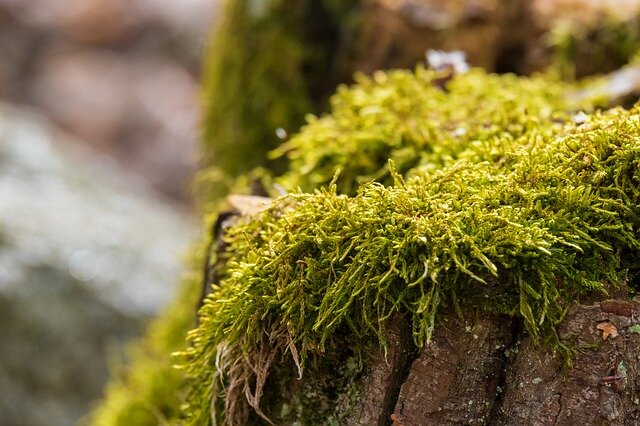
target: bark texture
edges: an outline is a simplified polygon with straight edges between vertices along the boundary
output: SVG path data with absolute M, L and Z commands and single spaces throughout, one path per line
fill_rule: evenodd
M 417 353 L 412 340 L 410 323 L 403 317 L 397 316 L 392 322 L 387 334 L 389 345 L 387 357 L 381 352 L 374 356 L 369 365 L 369 372 L 363 388 L 362 397 L 355 411 L 350 417 L 348 424 L 367 425 L 382 425 L 387 424 L 398 398 L 401 386 L 405 381 L 411 365 Z
M 579 424 L 586 425 L 617 424 L 634 425 L 640 421 L 637 384 L 639 377 L 640 358 L 638 352 L 640 337 L 632 328 L 640 317 L 640 303 L 622 300 L 606 300 L 592 305 L 578 305 L 571 310 L 559 330 L 563 339 L 574 343 L 579 350 L 572 366 L 563 378 L 563 370 L 559 360 L 532 344 L 531 339 L 523 339 L 519 351 L 512 354 L 507 369 L 503 403 L 499 414 L 495 419 L 496 424 Z M 606 337 L 606 326 L 615 328 L 619 336 L 610 335 Z
M 454 315 L 441 323 L 432 342 L 423 348 L 419 356 L 413 363 L 407 379 L 403 384 L 395 406 L 394 419 L 399 424 L 410 424 L 485 423 L 489 421 L 491 412 L 498 395 L 497 390 L 504 366 L 503 353 L 513 339 L 511 322 L 508 318 L 492 315 L 467 315 L 467 321 Z
M 391 345 L 386 361 L 381 353 L 369 363 L 369 374 L 365 376 L 362 397 L 349 424 L 392 424 L 397 426 L 459 424 L 508 425 L 518 424 L 551 425 L 581 424 L 586 425 L 634 425 L 640 422 L 640 396 L 636 385 L 640 379 L 639 327 L 634 328 L 640 320 L 640 303 L 619 299 L 611 299 L 594 303 L 574 306 L 559 327 L 561 338 L 577 350 L 572 367 L 565 368 L 562 359 L 553 355 L 548 349 L 536 344 L 527 336 L 520 337 L 520 325 L 504 316 L 480 314 L 451 315 L 442 319 L 432 341 L 418 353 L 412 352 L 406 323 L 396 320 L 388 333 Z M 391 404 L 395 405 L 391 413 L 386 408 Z

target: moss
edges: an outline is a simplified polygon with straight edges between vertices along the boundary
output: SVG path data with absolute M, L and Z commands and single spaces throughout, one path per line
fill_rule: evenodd
M 634 135 L 637 129 L 619 125 L 623 112 L 589 118 L 586 126 L 574 127 L 571 117 L 579 110 L 591 111 L 593 101 L 571 102 L 566 94 L 578 87 L 547 75 L 524 78 L 491 75 L 475 70 L 450 82 L 444 92 L 433 85 L 438 76 L 418 66 L 415 72 L 401 71 L 380 72 L 371 77 L 358 76 L 356 87 L 341 87 L 331 101 L 331 115 L 309 118 L 305 129 L 274 152 L 271 159 L 289 164 L 287 173 L 275 177 L 262 170 L 253 174 L 268 183 L 275 181 L 294 193 L 279 206 L 256 222 L 242 225 L 230 234 L 234 256 L 201 315 L 203 324 L 191 333 L 192 346 L 183 361 L 190 376 L 188 387 L 182 370 L 172 370 L 171 352 L 184 349 L 184 336 L 193 323 L 193 311 L 201 286 L 199 264 L 175 305 L 153 324 L 147 336 L 131 350 L 131 365 L 108 387 L 106 399 L 92 417 L 95 424 L 140 424 L 182 421 L 184 394 L 190 393 L 186 414 L 192 423 L 208 423 L 213 382 L 218 419 L 235 414 L 260 421 L 247 407 L 245 384 L 256 408 L 261 398 L 255 384 L 261 383 L 266 414 L 287 423 L 313 418 L 315 423 L 335 421 L 337 411 L 318 409 L 314 402 L 344 392 L 356 395 L 358 372 L 324 371 L 319 365 L 342 365 L 335 347 L 362 351 L 362 339 L 379 338 L 387 316 L 399 309 L 413 314 L 417 345 L 427 341 L 441 306 L 467 305 L 524 317 L 530 332 L 560 349 L 553 326 L 571 299 L 594 289 L 603 291 L 624 277 L 635 242 L 630 231 L 637 228 L 632 211 L 635 170 L 610 163 L 597 171 L 589 169 L 601 153 L 581 152 L 581 144 L 595 136 L 609 141 L 615 156 L 622 152 L 597 125 L 612 123 L 612 135 Z M 216 200 L 256 165 L 265 164 L 264 154 L 278 145 L 275 128 L 297 129 L 305 112 L 325 110 L 325 95 L 344 79 L 352 47 L 338 61 L 328 61 L 343 34 L 357 27 L 352 11 L 360 2 L 228 0 L 223 21 L 214 34 L 204 75 L 203 166 L 199 188 L 202 201 Z M 633 33 L 622 27 L 612 39 L 625 58 Z M 305 366 L 305 380 L 299 393 L 286 392 L 300 362 Z M 580 56 L 557 40 L 566 65 Z M 331 191 L 306 194 L 329 184 L 340 168 Z M 634 183 L 605 194 L 597 191 L 626 182 Z M 574 141 L 576 147 L 559 149 L 558 140 Z M 568 166 L 572 162 L 584 168 L 578 171 Z M 319 395 L 312 395 L 313 387 L 323 388 Z M 393 159 L 395 177 L 386 160 Z M 309 25 L 322 21 L 322 29 Z
M 302 124 L 305 112 L 324 110 L 324 103 L 338 82 L 345 80 L 346 57 L 341 60 L 334 51 L 340 42 L 341 33 L 355 27 L 353 9 L 359 4 L 356 0 L 338 3 L 327 0 L 301 0 L 293 1 L 271 0 L 228 0 L 221 24 L 213 34 L 203 76 L 204 87 L 203 96 L 204 107 L 202 156 L 204 165 L 209 167 L 199 176 L 203 186 L 199 194 L 206 194 L 205 200 L 216 199 L 227 192 L 237 177 L 248 172 L 254 167 L 264 165 L 278 169 L 277 163 L 265 163 L 266 153 L 277 146 L 280 140 L 276 135 L 276 129 L 295 130 Z
M 478 70 L 452 80 L 443 92 L 434 87 L 435 75 L 419 67 L 415 73 L 400 71 L 378 74 L 372 79 L 360 78 L 358 86 L 342 88 L 332 102 L 333 115 L 314 120 L 281 151 L 289 154 L 293 169 L 281 179 L 294 191 L 256 220 L 246 221 L 231 229 L 227 237 L 232 256 L 200 313 L 200 326 L 191 332 L 182 363 L 190 376 L 187 412 L 189 424 L 209 423 L 213 405 L 215 418 L 232 423 L 246 421 L 251 410 L 266 418 L 259 405 L 262 395 L 269 392 L 269 372 L 286 362 L 302 371 L 315 356 L 335 361 L 331 348 L 348 347 L 360 354 L 362 341 L 374 339 L 384 345 L 384 328 L 389 317 L 398 311 L 412 316 L 416 346 L 428 343 L 442 308 L 470 308 L 521 317 L 530 336 L 567 356 L 568 349 L 559 339 L 554 328 L 572 302 L 595 291 L 603 294 L 626 280 L 628 264 L 638 255 L 638 224 L 640 141 L 639 109 L 598 112 L 573 121 L 566 95 L 573 88 L 550 80 L 486 75 Z M 326 188 L 309 193 L 293 190 L 296 185 L 307 191 L 327 182 L 339 166 L 344 170 Z M 385 158 L 394 159 L 381 168 Z
M 280 143 L 275 130 L 281 128 L 290 133 L 303 125 L 305 113 L 320 113 L 326 110 L 326 99 L 339 83 L 351 81 L 351 71 L 357 67 L 358 60 L 369 53 L 359 51 L 367 36 L 361 31 L 360 10 L 368 4 L 360 0 L 339 1 L 333 0 L 227 0 L 221 22 L 212 34 L 203 74 L 202 169 L 198 179 L 200 188 L 197 195 L 205 201 L 217 200 L 232 188 L 237 178 L 259 165 L 281 172 L 288 167 L 285 161 L 266 161 L 266 154 Z M 610 71 L 623 65 L 637 49 L 640 38 L 637 15 L 622 20 L 619 16 L 602 14 L 587 21 L 574 17 L 551 23 L 550 54 L 554 56 L 555 67 L 566 78 L 573 78 L 577 69 L 579 76 Z M 376 67 L 389 66 L 383 62 Z
M 150 425 L 167 424 L 170 419 L 175 420 L 181 417 L 181 407 L 184 397 L 185 378 L 183 372 L 173 368 L 174 362 L 171 354 L 175 351 L 183 349 L 187 331 L 195 325 L 195 309 L 201 286 L 201 273 L 197 270 L 201 267 L 202 254 L 194 256 L 192 273 L 186 274 L 182 281 L 180 291 L 175 301 L 155 320 L 151 323 L 143 339 L 133 344 L 128 351 L 129 359 L 126 366 L 113 372 L 113 378 L 106 388 L 104 399 L 89 416 L 89 422 L 95 426 L 110 425 Z
M 552 55 L 553 66 L 567 79 L 581 78 L 588 75 L 605 73 L 613 71 L 628 63 L 636 53 L 640 44 L 640 17 L 637 10 L 628 16 L 623 17 L 611 12 L 603 12 L 585 22 L 577 16 L 557 22 L 553 25 L 548 37 Z
M 351 357 L 362 360 L 368 350 L 361 342 L 376 341 L 382 346 L 386 320 L 396 311 L 412 316 L 416 346 L 427 343 L 442 308 L 472 308 L 522 317 L 530 335 L 564 353 L 569 349 L 558 340 L 554 327 L 572 301 L 594 291 L 604 292 L 625 280 L 637 250 L 638 158 L 638 109 L 593 113 L 578 125 L 572 119 L 576 110 L 592 108 L 589 100 L 577 105 L 566 100 L 574 85 L 565 85 L 547 76 L 527 78 L 487 75 L 477 70 L 450 81 L 443 92 L 433 84 L 441 77 L 420 67 L 413 73 L 406 71 L 379 72 L 372 78 L 359 77 L 359 85 L 341 89 L 332 100 L 333 114 L 310 120 L 308 125 L 278 152 L 290 159 L 293 170 L 277 179 L 293 192 L 256 220 L 243 222 L 229 231 L 230 257 L 222 267 L 220 277 L 200 314 L 200 326 L 188 334 L 191 345 L 179 359 L 186 372 L 172 370 L 168 353 L 183 348 L 184 332 L 192 325 L 198 272 L 171 313 L 159 321 L 134 353 L 130 371 L 108 389 L 106 402 L 94 413 L 95 424 L 144 424 L 164 421 L 197 424 L 210 423 L 212 406 L 217 420 L 262 422 L 264 418 L 293 424 L 313 418 L 315 423 L 339 423 L 357 397 L 361 370 L 335 368 Z M 329 405 L 345 394 L 339 407 Z M 303 382 L 293 380 L 304 369 Z
M 337 181 L 338 192 L 354 195 L 360 183 L 374 179 L 388 185 L 392 181 L 387 164 L 387 158 L 393 160 L 398 172 L 404 175 L 423 167 L 438 169 L 451 164 L 460 158 L 467 157 L 471 161 L 495 160 L 502 153 L 500 145 L 534 132 L 546 137 L 562 129 L 561 123 L 571 120 L 571 111 L 591 108 L 594 100 L 586 99 L 579 104 L 571 101 L 567 94 L 576 87 L 547 75 L 539 75 L 532 78 L 520 78 L 513 75 L 489 75 L 478 69 L 457 78 L 449 83 L 445 92 L 436 85 L 439 74 L 419 66 L 414 73 L 403 70 L 375 73 L 373 77 L 357 76 L 357 86 L 350 88 L 342 85 L 331 100 L 332 113 L 321 118 L 309 116 L 307 124 L 300 133 L 274 151 L 273 156 L 286 156 L 290 164 L 289 171 L 276 181 L 286 188 L 300 187 L 303 191 L 311 191 L 330 182 L 337 169 L 342 169 Z

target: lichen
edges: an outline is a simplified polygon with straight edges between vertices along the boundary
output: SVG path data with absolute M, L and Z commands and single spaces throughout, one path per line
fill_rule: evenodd
M 337 425 L 346 424 L 348 415 L 353 411 L 361 395 L 361 380 L 363 376 L 362 365 L 354 356 L 350 356 L 348 349 L 342 348 L 340 354 L 334 352 L 332 357 L 318 357 L 309 365 L 308 372 L 301 379 L 290 373 L 296 369 L 287 371 L 283 368 L 273 375 L 279 379 L 278 386 L 269 386 L 269 390 L 264 397 L 265 401 L 264 406 L 280 407 L 280 410 L 268 415 L 276 424 L 316 424 Z
M 378 74 L 371 80 L 362 77 L 356 87 L 339 89 L 331 116 L 314 120 L 280 152 L 289 152 L 293 170 L 282 178 L 292 192 L 260 216 L 231 228 L 226 238 L 231 258 L 200 313 L 200 326 L 191 332 L 182 363 L 190 376 L 186 413 L 190 424 L 202 424 L 214 419 L 230 423 L 243 423 L 251 410 L 267 420 L 259 405 L 271 370 L 286 359 L 292 369 L 303 371 L 311 357 L 331 357 L 331 349 L 341 345 L 359 353 L 361 342 L 373 339 L 384 346 L 384 329 L 389 317 L 399 311 L 413 318 L 415 344 L 420 347 L 429 341 L 440 310 L 470 308 L 520 317 L 531 337 L 568 357 L 569 348 L 560 341 L 555 328 L 572 302 L 591 292 L 605 293 L 628 279 L 627 269 L 640 247 L 636 234 L 638 224 L 640 141 L 639 108 L 592 113 L 579 123 L 572 121 L 565 87 L 551 80 L 487 75 L 478 70 L 452 80 L 442 93 L 432 84 L 437 76 L 419 67 L 415 73 L 400 71 Z

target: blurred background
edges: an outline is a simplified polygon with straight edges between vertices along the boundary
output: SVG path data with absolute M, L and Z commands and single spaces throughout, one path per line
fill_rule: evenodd
M 282 171 L 283 163 L 267 161 L 267 153 L 303 124 L 306 112 L 321 114 L 328 109 L 328 98 L 339 83 L 350 83 L 354 72 L 370 73 L 383 68 L 410 68 L 423 61 L 426 49 L 463 50 L 470 64 L 492 71 L 525 74 L 550 69 L 568 79 L 611 72 L 640 57 L 640 0 L 227 0 L 225 9 L 219 0 L 0 0 L 0 425 L 68 425 L 81 419 L 100 395 L 109 372 L 122 356 L 124 343 L 141 332 L 149 319 L 174 296 L 187 246 L 201 233 L 194 204 L 209 206 L 236 185 L 236 178 L 260 166 Z M 199 169 L 197 203 L 190 183 Z M 219 28 L 210 44 L 210 28 Z
M 111 156 L 126 169 L 142 176 L 156 190 L 176 200 L 186 200 L 185 186 L 194 170 L 194 153 L 197 103 L 196 96 L 204 41 L 215 13 L 217 0 L 184 0 L 177 2 L 157 0 L 0 0 L 0 97 L 7 102 L 33 107 L 59 128 L 82 141 L 83 145 Z
M 100 395 L 108 374 L 108 364 L 118 359 L 125 341 L 139 334 L 149 318 L 172 298 L 182 267 L 182 258 L 197 229 L 188 184 L 195 169 L 200 65 L 206 38 L 217 12 L 217 0 L 0 0 L 0 425 L 73 425 Z

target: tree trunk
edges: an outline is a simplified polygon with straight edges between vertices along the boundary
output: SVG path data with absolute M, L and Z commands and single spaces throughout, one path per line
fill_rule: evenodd
M 401 318 L 395 318 L 388 332 L 391 347 L 386 358 L 381 354 L 372 357 L 364 381 L 362 397 L 347 424 L 378 425 L 392 424 L 397 425 L 487 424 L 505 425 L 514 424 L 567 425 L 637 424 L 640 420 L 640 404 L 637 386 L 640 364 L 640 329 L 634 327 L 640 317 L 640 304 L 633 301 L 611 299 L 589 304 L 575 304 L 558 329 L 562 340 L 577 348 L 572 367 L 564 368 L 563 359 L 552 354 L 546 347 L 534 343 L 530 337 L 523 335 L 519 322 L 504 316 L 465 313 L 463 318 L 453 313 L 442 319 L 431 342 L 420 351 L 414 353 L 409 324 Z

